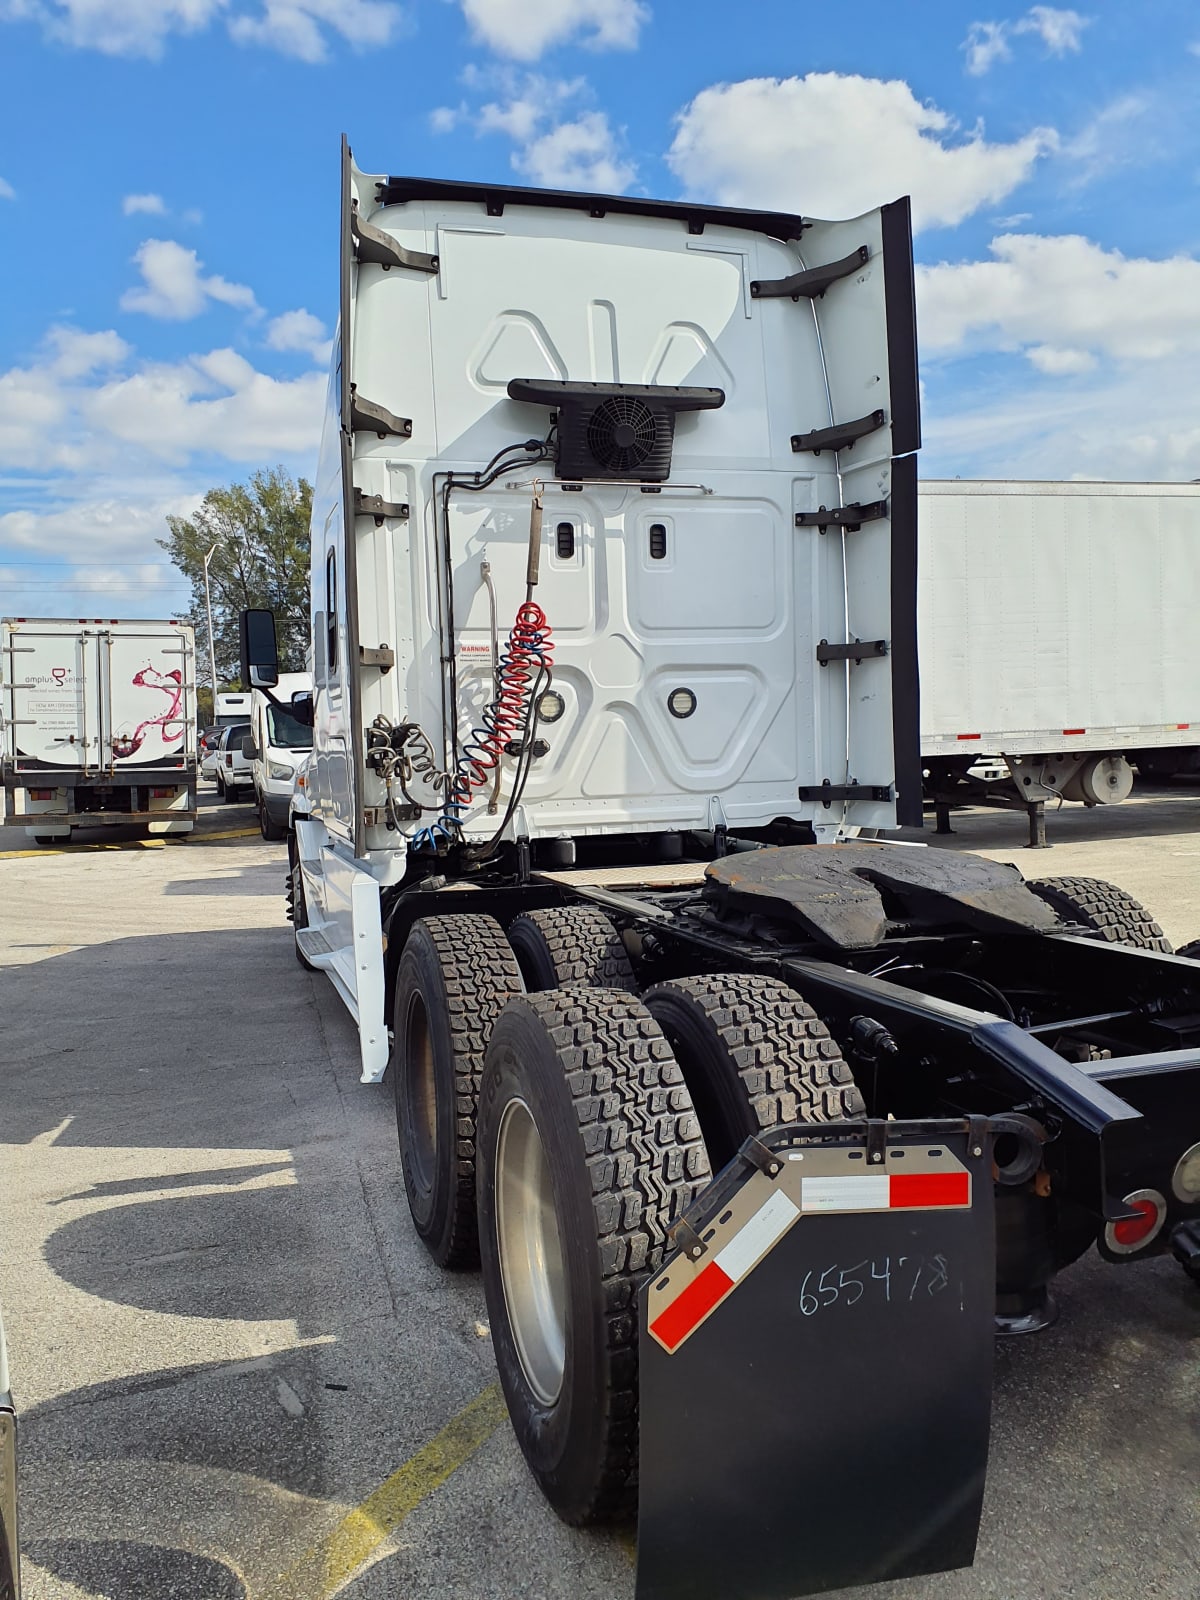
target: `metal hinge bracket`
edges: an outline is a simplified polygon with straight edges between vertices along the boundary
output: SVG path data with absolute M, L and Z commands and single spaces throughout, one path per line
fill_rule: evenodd
M 820 454 L 824 448 L 836 451 L 852 447 L 855 441 L 883 427 L 886 419 L 883 409 L 878 409 L 856 420 L 805 433 L 796 434 L 791 437 L 791 448 L 795 453 L 806 452 Z
M 848 785 L 833 785 L 826 779 L 820 786 L 798 786 L 799 800 L 819 802 L 827 807 L 837 802 L 862 801 L 889 802 L 893 797 L 891 784 L 879 785 L 852 783 Z
M 385 645 L 378 648 L 372 648 L 360 645 L 359 650 L 360 665 L 378 667 L 385 676 L 395 665 L 395 654 L 393 650 Z
M 382 496 L 364 494 L 359 488 L 354 489 L 354 512 L 355 516 L 368 515 L 373 517 L 378 527 L 385 519 L 391 517 L 407 521 L 410 511 L 409 504 L 387 501 Z
M 828 526 L 840 527 L 846 531 L 856 531 L 863 523 L 884 518 L 888 515 L 888 503 L 886 499 L 867 503 L 855 502 L 845 506 L 832 508 L 821 506 L 815 511 L 804 511 L 795 513 L 795 527 L 816 526 L 822 534 Z
M 436 274 L 440 265 L 438 256 L 410 250 L 400 244 L 389 234 L 359 217 L 356 203 L 351 212 L 350 227 L 355 244 L 355 255 L 358 262 L 378 264 L 386 270 L 396 267 Z
M 823 666 L 832 661 L 850 660 L 857 664 L 867 658 L 882 657 L 887 655 L 887 641 L 882 639 L 869 641 L 857 640 L 844 644 L 831 644 L 822 638 L 816 649 L 816 660 Z
M 859 270 L 871 258 L 869 249 L 865 244 L 849 255 L 836 261 L 802 271 L 780 280 L 756 280 L 751 282 L 750 290 L 752 298 L 791 298 L 796 301 L 801 297 L 814 298 L 823 295 L 829 286 Z
M 383 406 L 358 394 L 356 386 L 351 384 L 351 432 L 375 432 L 382 438 L 392 435 L 407 438 L 411 436 L 413 424 L 410 419 L 398 417 Z

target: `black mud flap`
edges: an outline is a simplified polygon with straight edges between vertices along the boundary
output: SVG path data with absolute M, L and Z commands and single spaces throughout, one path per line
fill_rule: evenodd
M 995 1277 L 990 1143 L 985 1121 L 885 1122 L 777 1128 L 752 1141 L 702 1195 L 674 1236 L 679 1250 L 643 1291 L 640 1312 L 640 1495 L 636 1600 L 770 1600 L 969 1566 L 974 1556 L 986 1471 L 991 1403 Z

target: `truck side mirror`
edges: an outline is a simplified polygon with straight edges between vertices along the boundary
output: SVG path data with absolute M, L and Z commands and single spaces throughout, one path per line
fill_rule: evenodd
M 248 689 L 253 688 L 269 689 L 277 684 L 279 675 L 277 639 L 273 614 L 267 610 L 243 610 L 239 617 L 240 659 L 242 684 Z
M 314 723 L 314 697 L 312 691 L 296 691 L 291 697 L 291 712 L 296 721 L 304 726 L 312 727 Z
M 259 751 L 252 736 L 244 736 L 241 742 L 241 747 L 243 758 L 252 762 L 259 759 Z

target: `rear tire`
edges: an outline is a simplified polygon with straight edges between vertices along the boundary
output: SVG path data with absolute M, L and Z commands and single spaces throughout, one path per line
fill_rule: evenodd
M 1079 925 L 1102 941 L 1169 953 L 1173 950 L 1161 928 L 1142 904 L 1124 890 L 1103 880 L 1063 876 L 1028 881 L 1027 887 L 1053 909 L 1062 921 Z
M 732 1160 L 745 1138 L 779 1124 L 849 1120 L 866 1116 L 865 1104 L 838 1046 L 817 1014 L 792 990 L 776 979 L 742 974 L 692 976 L 660 984 L 646 993 L 645 1004 L 663 1031 L 681 1067 L 698 1116 L 714 1172 Z
M 1196 961 L 1200 961 L 1200 939 L 1190 942 L 1177 950 L 1175 954 L 1181 957 Z
M 221 791 L 222 800 L 226 803 L 236 803 L 239 797 L 239 790 L 237 786 L 226 781 L 223 785 Z
M 629 957 L 612 921 L 598 909 L 586 906 L 546 908 L 518 916 L 508 928 L 508 937 L 522 972 L 527 993 L 579 985 L 636 992 L 637 987 Z
M 519 969 L 499 923 L 489 916 L 461 914 L 416 921 L 403 948 L 396 978 L 392 1064 L 398 1132 L 405 1186 L 416 1232 L 440 1267 L 471 1267 L 479 1262 L 475 1200 L 475 1127 L 480 1076 L 493 1026 L 510 997 L 523 991 Z
M 480 1093 L 478 1206 L 484 1284 L 497 1364 L 512 1424 L 527 1463 L 558 1515 L 575 1526 L 625 1517 L 636 1508 L 638 1451 L 637 1403 L 638 1292 L 668 1252 L 667 1231 L 709 1179 L 709 1165 L 683 1077 L 659 1028 L 640 1001 L 622 991 L 577 988 L 536 994 L 511 1001 L 493 1030 Z

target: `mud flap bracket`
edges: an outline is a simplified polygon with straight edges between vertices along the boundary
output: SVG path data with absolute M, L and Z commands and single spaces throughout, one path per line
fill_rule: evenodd
M 973 1561 L 986 1472 L 993 1354 L 994 1252 L 990 1128 L 978 1119 L 793 1125 L 771 1129 L 748 1143 L 690 1209 L 685 1221 L 704 1249 L 675 1253 L 642 1291 L 640 1307 L 640 1466 L 637 1600 L 772 1600 L 953 1569 Z

